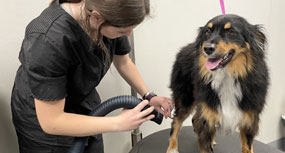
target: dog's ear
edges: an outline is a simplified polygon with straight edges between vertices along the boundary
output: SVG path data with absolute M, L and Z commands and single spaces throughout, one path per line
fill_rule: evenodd
M 197 35 L 195 43 L 197 48 L 201 47 L 201 46 L 203 42 L 203 36 L 204 30 L 203 32 L 204 27 L 200 27 L 198 30 L 198 35 Z
M 255 43 L 257 46 L 258 47 L 263 50 L 265 50 L 265 49 L 267 45 L 267 40 L 266 36 L 263 31 L 264 31 L 264 29 L 262 25 L 253 25 L 253 32 Z

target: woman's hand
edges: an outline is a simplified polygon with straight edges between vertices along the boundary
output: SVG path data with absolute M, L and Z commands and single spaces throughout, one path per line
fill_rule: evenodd
M 144 100 L 134 108 L 132 109 L 123 109 L 123 110 L 117 117 L 117 124 L 116 124 L 118 132 L 119 131 L 127 131 L 135 129 L 139 127 L 142 123 L 150 120 L 154 118 L 155 117 L 152 113 L 150 116 L 150 114 L 154 109 L 154 107 L 152 105 L 151 107 L 147 109 L 142 111 L 142 110 L 149 102 L 146 100 Z
M 157 96 L 153 96 L 155 97 L 152 97 L 150 101 L 150 105 L 154 106 L 155 109 L 159 112 L 164 115 L 165 118 L 171 117 L 171 113 L 173 109 L 173 102 L 170 98 Z

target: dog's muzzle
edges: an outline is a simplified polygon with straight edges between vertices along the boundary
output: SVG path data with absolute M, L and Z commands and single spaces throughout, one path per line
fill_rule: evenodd
M 203 52 L 204 54 L 208 59 L 205 64 L 206 68 L 212 71 L 218 69 L 218 68 L 222 68 L 226 66 L 231 60 L 234 54 L 235 54 L 235 50 L 234 49 L 230 49 L 227 53 L 228 54 L 224 54 L 216 53 L 217 45 L 213 43 L 206 43 L 203 48 Z

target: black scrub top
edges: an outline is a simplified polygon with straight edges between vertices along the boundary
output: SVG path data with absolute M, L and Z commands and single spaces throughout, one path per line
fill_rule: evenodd
M 49 102 L 66 98 L 65 111 L 80 114 L 88 114 L 96 105 L 100 103 L 100 98 L 95 88 L 99 83 L 109 68 L 110 64 L 102 50 L 96 45 L 90 46 L 90 38 L 83 30 L 78 23 L 66 12 L 62 9 L 58 2 L 43 11 L 40 16 L 36 18 L 27 26 L 19 57 L 21 64 L 17 72 L 11 98 L 11 105 L 13 118 L 13 122 L 17 131 L 32 140 L 52 145 L 69 146 L 72 144 L 73 137 L 51 135 L 44 133 L 39 124 L 35 111 L 34 98 Z M 110 53 L 111 60 L 114 54 L 119 55 L 126 55 L 131 49 L 127 37 L 122 37 L 115 39 L 111 39 L 104 37 L 103 40 Z

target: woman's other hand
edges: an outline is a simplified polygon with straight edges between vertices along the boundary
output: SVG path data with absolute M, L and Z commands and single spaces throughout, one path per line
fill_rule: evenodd
M 150 105 L 154 106 L 155 109 L 159 112 L 164 115 L 165 118 L 171 117 L 171 113 L 173 109 L 173 102 L 170 98 L 157 96 L 153 96 L 155 97 L 152 97 L 150 101 Z
M 118 132 L 119 131 L 127 131 L 135 129 L 139 127 L 142 123 L 150 120 L 154 118 L 155 117 L 153 114 L 149 114 L 154 110 L 154 107 L 152 106 L 142 111 L 142 110 L 149 102 L 146 100 L 144 100 L 134 108 L 132 109 L 123 109 L 121 113 L 117 116 L 117 124 L 116 124 Z

